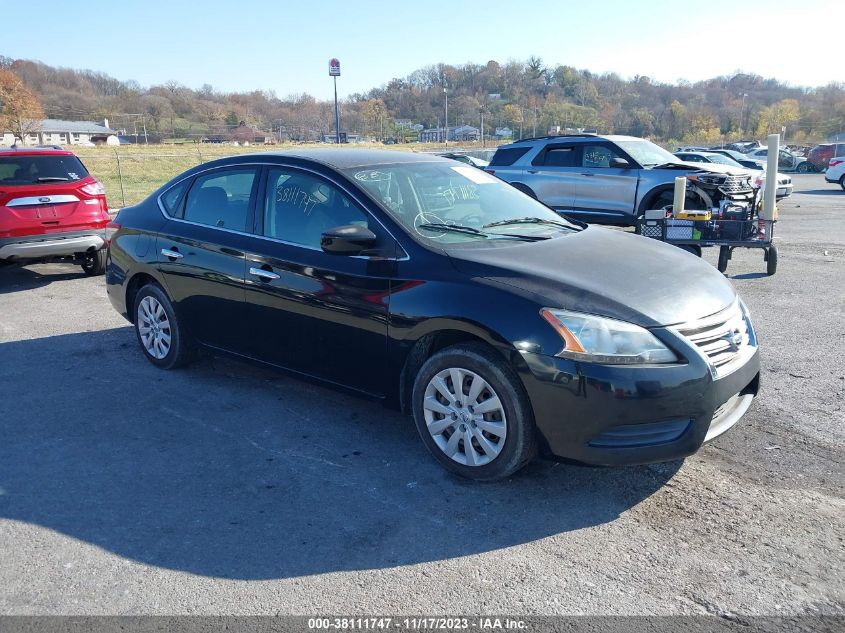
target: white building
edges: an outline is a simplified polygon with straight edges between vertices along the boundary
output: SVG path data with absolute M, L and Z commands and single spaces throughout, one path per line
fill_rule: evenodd
M 21 144 L 29 146 L 46 145 L 84 145 L 97 144 L 118 145 L 119 143 L 116 131 L 109 128 L 107 119 L 101 124 L 88 121 L 70 121 L 51 119 L 46 119 L 41 121 L 40 131 L 27 134 L 25 139 L 20 139 Z M 0 141 L 0 145 L 5 146 L 14 145 L 17 139 L 8 131 L 3 131 Z

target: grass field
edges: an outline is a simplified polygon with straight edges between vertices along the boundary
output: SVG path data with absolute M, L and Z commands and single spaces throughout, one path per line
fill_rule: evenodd
M 204 162 L 232 155 L 300 148 L 304 145 L 285 144 L 270 146 L 255 145 L 244 147 L 226 145 L 200 144 L 168 145 L 137 145 L 114 147 L 69 147 L 79 156 L 93 176 L 104 184 L 110 208 L 119 208 L 138 203 L 163 184 L 186 170 Z M 362 149 L 385 149 L 421 152 L 444 151 L 445 145 L 433 143 L 406 145 L 361 144 L 344 146 L 345 151 L 354 151 Z M 480 143 L 461 145 L 462 150 L 480 150 Z M 333 147 L 329 145 L 309 144 L 305 147 Z M 453 150 L 458 147 L 452 142 L 448 150 Z

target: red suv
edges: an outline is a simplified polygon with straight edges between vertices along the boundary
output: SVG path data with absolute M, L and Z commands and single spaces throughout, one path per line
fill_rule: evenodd
M 814 167 L 818 171 L 824 171 L 829 165 L 830 159 L 845 155 L 845 141 L 841 142 L 822 143 L 812 148 L 808 154 L 808 160 Z
M 106 256 L 105 228 L 110 219 L 103 185 L 90 175 L 80 160 L 72 152 L 63 150 L 26 148 L 22 149 L 0 149 L 0 263 L 28 263 L 53 260 L 72 261 L 80 264 L 87 275 L 99 275 L 105 272 Z

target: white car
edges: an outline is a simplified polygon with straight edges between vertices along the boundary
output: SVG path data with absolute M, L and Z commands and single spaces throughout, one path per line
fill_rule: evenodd
M 829 183 L 838 183 L 845 191 L 845 156 L 830 158 L 827 170 L 825 172 L 825 180 Z
M 806 158 L 797 156 L 786 150 L 780 148 L 778 164 L 779 169 L 786 171 L 795 171 L 799 173 L 807 173 L 812 171 L 812 165 L 808 162 Z M 758 160 L 767 161 L 768 151 L 768 147 L 762 147 L 749 151 L 746 155 L 749 159 L 757 161 Z

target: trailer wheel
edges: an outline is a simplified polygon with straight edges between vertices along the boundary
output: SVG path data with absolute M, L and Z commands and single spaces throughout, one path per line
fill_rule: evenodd
M 776 273 L 778 260 L 778 252 L 776 246 L 772 245 L 767 250 L 767 273 L 770 277 Z
M 731 251 L 729 246 L 720 246 L 717 268 L 720 272 L 725 273 L 728 265 L 728 262 L 731 257 Z

